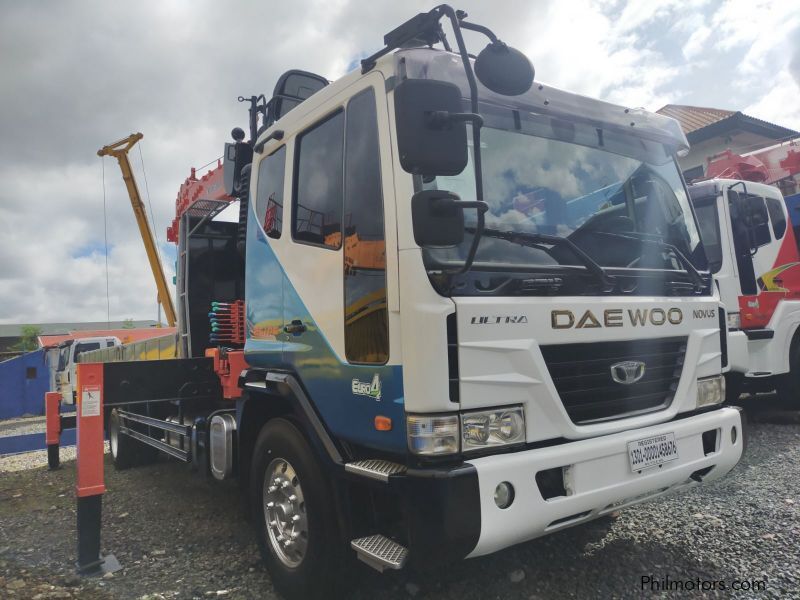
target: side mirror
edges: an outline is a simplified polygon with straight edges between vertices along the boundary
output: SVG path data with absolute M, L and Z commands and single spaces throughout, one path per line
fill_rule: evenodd
M 528 91 L 532 86 L 535 74 L 533 66 L 525 55 L 519 51 L 498 40 L 490 43 L 475 59 L 474 68 L 475 74 L 480 82 L 488 89 L 497 93 L 508 96 L 520 95 Z
M 415 193 L 412 199 L 412 213 L 414 237 L 417 244 L 422 247 L 452 247 L 461 243 L 464 238 L 464 212 L 458 195 L 451 192 L 439 190 L 426 190 Z
M 460 174 L 468 164 L 467 130 L 464 120 L 442 118 L 442 115 L 459 115 L 462 111 L 461 91 L 455 84 L 435 80 L 407 79 L 395 87 L 394 96 L 398 148 L 401 166 L 409 173 L 431 176 L 451 176 Z
M 244 131 L 239 128 L 235 128 L 231 133 L 236 143 L 226 143 L 223 156 L 223 181 L 225 193 L 231 196 L 238 196 L 241 171 L 244 166 L 252 162 L 253 150 L 249 144 L 243 142 L 244 136 Z

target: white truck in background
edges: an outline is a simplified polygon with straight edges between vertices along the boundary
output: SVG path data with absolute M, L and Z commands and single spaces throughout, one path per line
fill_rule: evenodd
M 55 375 L 56 389 L 62 396 L 62 402 L 66 404 L 75 404 L 76 366 L 79 356 L 86 352 L 121 345 L 121 341 L 116 336 L 106 336 L 104 337 L 92 337 L 67 340 L 59 344 L 58 363 Z
M 725 310 L 728 329 L 727 353 L 729 362 L 727 376 L 727 395 L 729 400 L 736 400 L 742 392 L 765 392 L 776 390 L 784 402 L 798 406 L 800 397 L 800 254 L 790 214 L 780 190 L 775 186 L 744 180 L 719 178 L 690 184 L 689 190 L 697 218 L 710 269 L 714 275 Z

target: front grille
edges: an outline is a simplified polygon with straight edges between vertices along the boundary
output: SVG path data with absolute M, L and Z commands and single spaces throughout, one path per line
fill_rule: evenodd
M 680 378 L 686 349 L 687 337 L 644 340 L 551 345 L 540 347 L 549 372 L 568 415 L 574 423 L 580 424 L 620 418 L 656 411 L 665 408 L 671 403 Z M 618 383 L 612 377 L 612 365 L 626 361 L 640 361 L 645 363 L 645 372 L 640 380 L 630 385 Z

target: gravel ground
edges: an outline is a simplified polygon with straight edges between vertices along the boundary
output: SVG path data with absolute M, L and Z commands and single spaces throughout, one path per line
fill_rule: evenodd
M 0 436 L 10 436 L 34 433 L 44 433 L 46 429 L 45 416 L 30 416 L 0 421 Z
M 753 580 L 766 581 L 766 592 L 739 592 L 739 597 L 780 598 L 800 596 L 800 425 L 762 410 L 755 411 L 745 459 L 726 479 L 623 511 L 619 519 L 598 521 L 523 544 L 488 557 L 463 562 L 433 576 L 404 572 L 380 575 L 362 566 L 356 571 L 357 589 L 351 597 L 358 599 L 440 598 L 465 600 L 495 598 L 629 598 L 653 595 L 640 587 L 641 578 L 716 581 Z M 69 463 L 53 474 L 42 468 L 0 474 L 0 598 L 162 599 L 182 598 L 276 598 L 268 576 L 260 562 L 250 525 L 244 520 L 236 486 L 206 482 L 180 464 L 164 461 L 151 466 L 118 473 L 107 464 L 103 522 L 103 551 L 115 553 L 124 569 L 105 579 L 77 579 L 70 564 L 75 558 L 75 525 L 74 470 Z M 729 591 L 687 594 L 696 597 L 729 597 Z
M 46 450 L 37 450 L 37 451 L 0 456 L 0 473 L 21 471 L 38 468 L 46 467 L 48 463 Z M 63 463 L 76 460 L 76 446 L 59 447 L 60 462 Z M 109 446 L 106 440 L 104 450 L 106 454 L 109 452 Z

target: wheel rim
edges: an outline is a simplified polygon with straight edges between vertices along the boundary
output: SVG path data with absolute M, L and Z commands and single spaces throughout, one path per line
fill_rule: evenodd
M 109 436 L 109 441 L 111 453 L 114 458 L 118 457 L 117 456 L 118 450 L 118 425 L 117 416 L 115 412 L 110 419 Z
M 303 561 L 308 545 L 308 535 L 307 520 L 303 493 L 297 473 L 287 460 L 280 458 L 272 460 L 266 470 L 263 487 L 263 509 L 267 533 L 272 551 L 285 566 L 295 568 Z

